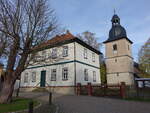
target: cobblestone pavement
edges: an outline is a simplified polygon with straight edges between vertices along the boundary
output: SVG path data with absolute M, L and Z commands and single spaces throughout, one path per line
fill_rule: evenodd
M 63 97 L 56 98 L 55 102 L 59 107 L 59 113 L 150 113 L 150 103 L 141 102 L 125 101 L 126 100 L 113 99 L 100 97 L 96 97 L 80 96 L 61 96 Z

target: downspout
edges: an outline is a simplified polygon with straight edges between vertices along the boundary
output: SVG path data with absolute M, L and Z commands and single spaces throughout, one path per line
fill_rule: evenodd
M 76 46 L 74 41 L 74 90 L 76 93 Z

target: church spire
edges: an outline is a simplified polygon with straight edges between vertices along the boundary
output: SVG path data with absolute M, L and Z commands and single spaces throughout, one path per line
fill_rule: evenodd
M 113 26 L 118 25 L 120 25 L 120 19 L 118 15 L 117 16 L 116 12 L 114 8 L 114 14 L 111 20 Z
M 109 38 L 105 41 L 103 42 L 105 43 L 110 42 L 124 38 L 125 38 L 131 43 L 133 42 L 131 41 L 127 38 L 127 36 L 126 31 L 124 27 L 122 27 L 120 23 L 120 19 L 118 15 L 116 13 L 115 15 L 116 11 L 114 9 L 114 14 L 111 20 L 112 24 L 112 27 L 109 32 Z

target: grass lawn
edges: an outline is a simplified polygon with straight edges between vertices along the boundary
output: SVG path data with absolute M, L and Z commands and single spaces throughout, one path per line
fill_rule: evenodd
M 28 105 L 31 100 L 32 99 L 22 98 L 14 98 L 10 104 L 0 104 L 0 113 L 3 113 L 16 111 L 23 110 L 28 108 Z M 36 106 L 40 104 L 38 101 L 33 100 L 33 105 Z

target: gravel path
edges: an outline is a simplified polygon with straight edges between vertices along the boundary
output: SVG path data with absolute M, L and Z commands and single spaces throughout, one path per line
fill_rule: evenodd
M 59 105 L 59 113 L 150 113 L 150 103 L 140 102 L 127 101 L 123 100 L 115 99 L 106 98 L 98 97 L 78 96 L 65 96 L 58 98 L 54 101 Z

